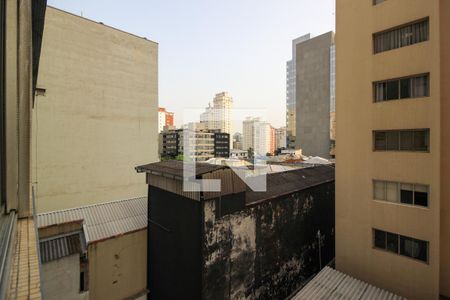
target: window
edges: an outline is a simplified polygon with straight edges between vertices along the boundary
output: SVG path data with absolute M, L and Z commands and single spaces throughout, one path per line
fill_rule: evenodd
M 376 5 L 381 3 L 385 1 L 386 0 L 373 0 L 373 5 Z
M 406 151 L 425 152 L 429 152 L 429 137 L 430 133 L 429 129 L 410 129 L 406 130 L 397 130 L 375 131 L 373 133 L 373 145 L 374 151 Z
M 428 242 L 408 237 L 402 236 L 400 236 L 400 255 L 406 256 L 423 261 L 427 262 L 428 260 Z
M 391 29 L 381 32 L 373 34 L 373 45 L 375 54 L 382 52 L 404 47 L 418 43 L 426 41 L 429 39 L 429 20 L 427 17 L 426 19 L 418 21 L 405 25 L 395 28 Z M 382 1 L 377 1 L 379 2 L 374 4 L 378 4 Z
M 424 262 L 428 262 L 428 254 L 429 242 L 424 241 L 380 230 L 374 228 L 373 233 L 373 244 L 374 248 L 381 249 L 389 252 L 419 260 Z
M 375 82 L 373 85 L 374 93 L 374 102 L 381 102 L 393 100 L 427 97 L 429 96 L 429 74 L 423 74 L 421 75 L 416 75 L 408 77 L 396 79 L 392 79 L 384 81 Z
M 428 207 L 429 189 L 427 185 L 420 184 L 402 183 L 393 182 L 377 180 L 373 180 L 373 196 L 375 200 L 379 200 L 384 201 L 424 207 Z

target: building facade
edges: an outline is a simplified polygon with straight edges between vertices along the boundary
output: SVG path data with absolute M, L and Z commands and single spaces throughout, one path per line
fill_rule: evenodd
M 45 0 L 23 0 L 0 1 L 0 299 L 40 299 L 41 295 L 39 262 L 37 249 L 35 219 L 33 213 L 33 197 L 30 172 L 31 164 L 31 131 L 30 127 L 32 107 L 35 99 L 34 94 L 39 66 L 42 36 L 47 5 Z
M 332 53 L 331 48 L 334 44 L 334 32 L 328 32 L 328 33 L 318 36 L 298 44 L 296 48 L 296 149 L 301 149 L 305 155 L 313 156 L 330 157 L 330 146 L 331 148 L 330 134 L 331 90 Z
M 154 42 L 54 8 L 48 7 L 46 16 L 40 68 L 37 87 L 41 92 L 35 99 L 32 120 L 32 182 L 36 183 L 37 208 L 39 212 L 62 209 L 123 198 L 130 198 L 144 195 L 146 191 L 141 182 L 140 176 L 133 172 L 133 166 L 150 159 L 157 161 L 158 117 L 158 44 Z M 111 170 L 105 177 L 105 169 Z
M 286 143 L 287 139 L 287 131 L 286 127 L 283 127 L 275 129 L 275 150 L 282 149 L 286 149 L 287 145 Z
M 206 124 L 206 129 L 215 130 L 219 130 L 223 133 L 231 134 L 232 132 L 231 112 L 233 105 L 233 100 L 231 96 L 227 92 L 223 92 L 215 95 L 213 101 L 213 105 L 209 104 L 204 113 L 200 114 L 200 122 Z
M 311 276 L 334 258 L 334 169 L 329 167 L 306 168 L 267 175 L 267 192 L 252 192 L 229 167 L 197 163 L 195 176 L 200 179 L 213 179 L 222 181 L 221 192 L 183 192 L 182 186 L 183 162 L 169 161 L 137 167 L 138 172 L 146 172 L 149 186 L 148 260 L 148 281 L 149 299 L 285 299 L 305 283 Z
M 174 126 L 174 114 L 173 112 L 169 112 L 164 108 L 160 108 L 162 107 L 158 108 L 158 133 L 164 130 L 164 126 Z
M 203 125 L 203 123 L 193 123 L 188 125 L 185 129 L 176 129 L 172 127 L 166 127 L 159 135 L 159 145 L 160 143 L 159 153 L 161 158 L 174 158 L 180 155 L 185 155 L 185 147 L 189 147 L 189 158 L 198 161 L 205 161 L 211 158 L 218 157 L 228 158 L 230 154 L 230 135 L 227 133 L 221 133 L 220 130 L 207 130 L 202 126 L 196 126 L 199 125 Z M 190 137 L 185 142 L 183 138 L 186 133 Z
M 40 256 L 42 264 L 41 269 L 42 294 L 43 298 L 51 300 L 62 299 L 78 300 L 85 299 L 146 299 L 147 221 L 147 197 L 141 197 L 85 206 L 39 214 L 37 216 L 39 235 Z
M 255 156 L 265 156 L 272 151 L 274 144 L 274 133 L 269 122 L 259 121 L 254 123 L 254 148 L 253 148 Z
M 254 150 L 255 144 L 254 146 L 255 133 L 254 135 L 255 128 L 255 124 L 259 122 L 260 122 L 260 118 L 256 118 L 248 117 L 243 121 L 243 133 L 242 138 L 243 150 L 249 150 L 250 148 Z
M 308 34 L 295 39 L 292 42 L 292 59 L 286 63 L 286 118 L 287 138 L 286 143 L 290 149 L 295 149 L 296 125 L 296 48 L 297 44 L 310 39 L 310 34 Z
M 450 135 L 450 34 L 450 2 L 445 0 L 427 1 L 388 0 L 382 1 L 337 0 L 336 77 L 336 113 L 337 117 L 336 138 L 338 142 L 336 146 L 336 269 L 410 299 L 439 299 L 440 295 L 450 298 L 450 184 Z
M 233 135 L 233 147 L 232 149 L 238 150 L 242 150 L 243 148 L 242 140 L 243 138 L 241 133 L 237 132 L 234 134 Z

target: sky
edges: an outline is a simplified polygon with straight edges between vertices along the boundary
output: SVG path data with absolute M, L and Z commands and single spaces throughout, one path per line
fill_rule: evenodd
M 144 0 L 47 0 L 50 5 L 149 39 L 159 43 L 159 105 L 175 113 L 176 126 L 183 123 L 182 114 L 187 109 L 202 109 L 211 102 L 215 94 L 224 91 L 229 92 L 233 98 L 235 108 L 257 113 L 262 110 L 268 112 L 263 117 L 275 127 L 285 126 L 286 72 L 286 61 L 291 60 L 292 50 L 291 43 L 293 39 L 308 33 L 316 36 L 334 29 L 334 0 Z

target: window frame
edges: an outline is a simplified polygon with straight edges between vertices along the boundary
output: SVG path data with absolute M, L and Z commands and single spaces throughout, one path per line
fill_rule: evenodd
M 425 42 L 430 41 L 430 17 L 428 16 L 423 18 L 419 19 L 406 23 L 373 33 L 372 36 L 372 54 L 375 55 L 386 52 L 413 45 L 418 44 Z M 426 23 L 425 22 L 427 23 L 427 37 L 421 41 L 419 42 L 415 41 L 410 43 L 411 44 L 404 45 L 401 43 L 395 47 L 385 50 L 377 51 L 377 37 L 378 37 L 389 32 L 393 32 L 398 31 L 402 29 L 406 29 L 409 26 L 411 26 L 422 23 Z M 387 37 L 384 38 L 387 39 Z
M 398 129 L 376 130 L 372 130 L 372 152 L 401 152 L 424 153 L 431 153 L 431 130 L 428 128 L 416 128 L 414 129 Z M 413 138 L 412 149 L 403 150 L 402 148 L 400 136 L 401 136 L 401 132 L 413 132 Z M 416 132 L 423 132 L 426 134 L 426 138 L 425 142 L 427 145 L 427 150 L 415 150 L 415 141 L 414 137 Z M 398 137 L 398 149 L 390 150 L 388 148 L 388 144 L 387 139 L 388 133 L 393 133 L 393 132 L 397 133 Z M 385 146 L 384 149 L 377 149 L 377 134 L 384 134 L 384 141 Z
M 400 234 L 395 233 L 383 230 L 376 228 L 372 228 L 372 249 L 396 255 L 422 263 L 429 265 L 430 263 L 430 242 Z M 401 243 L 401 238 L 402 238 L 425 243 L 426 255 L 426 259 L 425 261 L 421 259 L 414 257 L 408 255 L 402 254 Z M 392 235 L 397 236 L 397 252 L 392 251 L 388 249 L 388 234 Z M 384 244 L 384 248 L 376 246 L 376 241 L 375 237 L 377 232 L 384 233 L 385 240 Z
M 405 206 L 425 209 L 430 209 L 430 205 L 431 191 L 430 185 L 421 183 L 399 182 L 386 180 L 376 179 L 372 179 L 372 197 L 374 201 L 379 201 L 387 203 L 393 203 L 399 205 L 403 205 Z M 427 206 L 420 205 L 416 204 L 416 196 L 415 194 L 416 190 L 416 186 L 426 187 L 427 191 Z M 412 204 L 401 202 L 401 184 L 408 185 L 412 185 Z M 397 201 L 391 201 L 387 200 L 387 183 L 392 183 L 396 184 L 397 188 L 396 194 L 397 196 Z M 384 199 L 379 199 L 374 195 L 376 195 L 375 188 L 376 183 L 380 184 L 381 182 L 384 186 Z
M 426 99 L 431 97 L 431 90 L 430 81 L 431 76 L 430 72 L 420 73 L 401 77 L 379 80 L 372 82 L 372 88 L 373 92 L 372 103 L 382 103 L 401 100 L 405 100 L 420 99 L 424 98 Z M 402 98 L 401 87 L 402 80 L 408 79 L 410 82 L 410 89 L 414 87 L 411 84 L 411 80 L 422 77 L 426 77 L 427 89 L 425 96 L 413 96 L 412 94 L 408 97 Z M 387 84 L 397 81 L 398 87 L 398 98 L 387 99 Z M 383 84 L 383 93 L 386 94 L 386 99 L 378 100 L 378 96 L 377 92 L 379 84 Z M 410 90 L 410 94 L 413 91 Z
M 374 6 L 379 5 L 385 2 L 387 0 L 372 0 L 372 5 Z

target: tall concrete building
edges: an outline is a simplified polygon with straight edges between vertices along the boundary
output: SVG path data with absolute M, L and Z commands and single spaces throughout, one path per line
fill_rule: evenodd
M 215 95 L 212 106 L 209 104 L 204 113 L 201 114 L 200 119 L 200 123 L 206 123 L 206 128 L 213 130 L 219 130 L 223 133 L 231 134 L 232 128 L 231 115 L 231 111 L 233 104 L 233 100 L 231 96 L 227 92 L 223 92 Z
M 293 149 L 295 148 L 296 126 L 296 46 L 302 42 L 310 39 L 310 34 L 308 34 L 295 39 L 292 42 L 292 59 L 286 62 L 286 117 L 287 139 L 287 144 L 288 148 Z
M 283 127 L 275 129 L 275 149 L 287 148 L 286 147 L 286 127 Z
M 40 271 L 36 239 L 37 239 L 32 197 L 30 166 L 31 113 L 38 70 L 42 36 L 46 7 L 46 0 L 9 0 L 0 2 L 0 299 L 41 299 Z
M 37 84 L 38 92 L 34 105 L 32 120 L 33 124 L 32 171 L 37 193 L 37 208 L 39 212 L 75 207 L 118 199 L 138 197 L 146 194 L 146 188 L 142 184 L 142 177 L 134 172 L 134 167 L 149 160 L 157 161 L 158 135 L 158 44 L 154 42 L 54 8 L 48 7 L 46 17 L 39 76 Z
M 439 299 L 439 295 L 450 297 L 450 72 L 450 0 L 425 1 L 391 0 L 381 1 L 337 0 L 336 77 L 336 112 L 337 116 L 336 151 L 336 266 L 339 270 L 411 299 Z
M 330 75 L 332 70 L 333 55 L 332 47 L 334 44 L 334 32 L 327 33 L 300 43 L 296 46 L 296 149 L 301 149 L 305 155 L 309 155 L 325 157 L 330 157 L 330 125 L 331 99 L 331 92 L 332 88 L 331 83 L 332 76 Z
M 174 124 L 174 113 L 172 112 L 168 112 L 165 108 L 161 108 L 161 106 L 158 110 L 158 132 L 160 132 L 164 130 L 164 126 L 173 126 Z
M 254 150 L 255 144 L 254 146 L 255 132 L 255 124 L 259 122 L 260 122 L 260 118 L 256 118 L 248 117 L 243 121 L 243 128 L 242 143 L 243 147 L 242 148 L 243 150 L 247 150 L 251 148 Z

